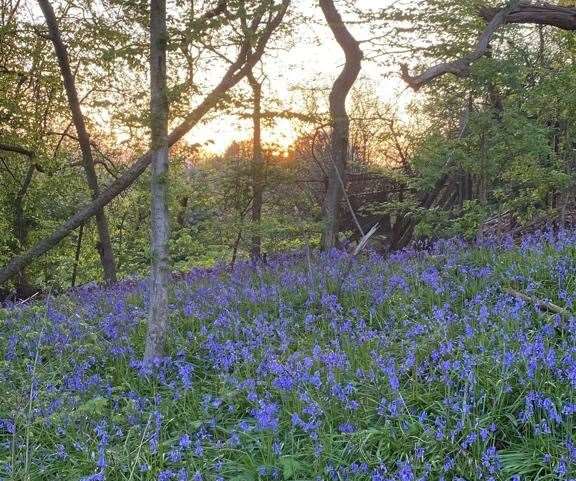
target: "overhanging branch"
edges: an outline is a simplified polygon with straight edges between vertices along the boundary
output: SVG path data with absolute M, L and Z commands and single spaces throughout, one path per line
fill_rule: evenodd
M 460 59 L 450 62 L 441 63 L 430 68 L 418 75 L 410 76 L 407 65 L 401 65 L 401 77 L 410 87 L 416 91 L 436 78 L 449 73 L 459 76 L 464 76 L 468 74 L 472 64 L 489 52 L 491 39 L 498 28 L 505 24 L 526 24 L 547 25 L 570 31 L 576 30 L 576 8 L 558 6 L 545 3 L 539 4 L 520 2 L 515 2 L 509 6 L 501 9 L 487 8 L 482 8 L 478 14 L 489 23 L 479 36 L 474 50 Z
M 522 2 L 506 17 L 505 24 L 532 24 L 553 26 L 565 30 L 571 31 L 576 30 L 576 9 L 573 7 L 565 7 L 548 3 L 536 4 L 531 4 L 528 2 Z M 498 9 L 485 7 L 480 9 L 479 15 L 487 21 L 489 21 L 498 13 Z
M 6 144 L 0 143 L 0 150 L 5 151 L 7 151 L 24 155 L 30 158 L 31 159 L 35 157 L 35 153 L 32 151 L 26 148 L 19 146 L 20 145 Z

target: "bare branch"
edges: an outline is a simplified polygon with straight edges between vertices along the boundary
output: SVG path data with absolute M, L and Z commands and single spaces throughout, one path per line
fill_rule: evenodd
M 547 25 L 570 31 L 576 30 L 576 8 L 572 7 L 565 7 L 548 3 L 532 4 L 529 2 L 521 2 L 506 18 L 505 24 L 528 24 Z M 485 7 L 480 9 L 479 15 L 487 21 L 490 21 L 498 13 L 498 9 Z
M 207 11 L 202 15 L 201 20 L 207 20 L 218 16 L 226 11 L 227 7 L 227 0 L 219 0 L 217 4 L 214 8 Z

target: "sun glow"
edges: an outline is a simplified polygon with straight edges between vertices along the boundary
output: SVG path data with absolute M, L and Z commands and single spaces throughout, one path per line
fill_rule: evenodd
M 250 120 L 236 118 L 232 116 L 227 115 L 220 118 L 212 120 L 193 129 L 184 137 L 184 141 L 190 144 L 199 144 L 206 150 L 216 154 L 220 154 L 224 153 L 228 146 L 234 142 L 240 142 L 252 139 L 252 125 Z M 288 150 L 298 137 L 298 133 L 293 123 L 286 119 L 277 119 L 271 126 L 263 125 L 262 130 L 262 140 L 264 144 L 272 144 L 277 145 L 284 150 Z

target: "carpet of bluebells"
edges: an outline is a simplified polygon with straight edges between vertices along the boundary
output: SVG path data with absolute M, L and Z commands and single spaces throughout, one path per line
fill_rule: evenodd
M 368 252 L 354 259 L 341 252 L 277 258 L 265 266 L 240 265 L 232 273 L 223 268 L 197 270 L 173 280 L 171 292 L 171 329 L 167 356 L 149 365 L 141 362 L 147 310 L 147 283 L 143 280 L 126 281 L 108 288 L 87 286 L 63 295 L 0 309 L 0 480 L 136 481 L 365 480 L 377 481 L 576 480 L 576 318 L 540 311 L 535 304 L 507 293 L 507 287 L 576 311 L 576 231 L 534 233 L 514 243 L 511 239 L 467 245 L 457 240 L 443 241 L 422 250 L 404 250 L 386 258 Z

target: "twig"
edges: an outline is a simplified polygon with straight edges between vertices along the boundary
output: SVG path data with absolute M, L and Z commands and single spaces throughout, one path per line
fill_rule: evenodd
M 39 294 L 40 294 L 40 290 L 39 290 L 29 297 L 18 302 L 19 305 L 24 304 L 33 299 Z

